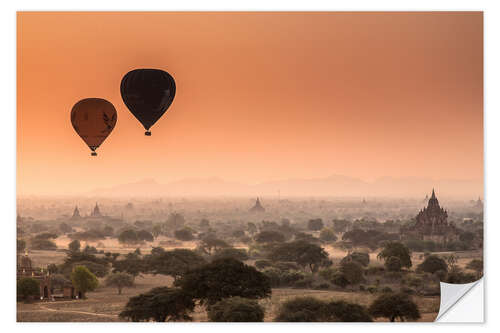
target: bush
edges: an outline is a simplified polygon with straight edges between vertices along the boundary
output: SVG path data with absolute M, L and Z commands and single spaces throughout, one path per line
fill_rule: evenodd
M 40 288 L 39 283 L 36 279 L 30 278 L 22 278 L 18 280 L 17 281 L 17 296 L 19 299 L 23 299 L 26 301 L 30 300 L 30 299 L 35 297 L 39 297 L 40 293 Z
M 409 268 L 412 266 L 410 250 L 403 244 L 398 242 L 387 242 L 384 246 L 383 250 L 379 253 L 377 257 L 386 261 L 392 257 L 397 257 L 400 261 L 401 267 L 405 267 Z
M 298 297 L 287 301 L 282 304 L 274 321 L 281 322 L 334 322 L 338 321 L 347 322 L 371 322 L 372 318 L 371 317 L 363 306 L 343 301 L 333 301 L 327 302 L 311 297 Z
M 312 219 L 308 221 L 308 229 L 313 231 L 317 231 L 321 230 L 324 226 L 322 219 L 318 218 L 319 219 Z
M 264 309 L 259 305 L 257 301 L 236 296 L 236 297 L 227 298 L 220 301 L 208 308 L 208 316 L 211 322 L 262 322 L 264 318 Z
M 368 286 L 367 289 L 368 292 L 372 294 L 377 292 L 378 290 L 379 289 L 375 286 Z
M 315 322 L 332 321 L 325 302 L 312 297 L 298 297 L 287 301 L 282 304 L 277 315 L 274 320 L 277 322 Z
M 448 266 L 445 260 L 435 255 L 430 255 L 419 265 L 417 267 L 417 271 L 421 271 L 430 273 L 434 273 L 441 270 L 446 272 L 448 270 Z

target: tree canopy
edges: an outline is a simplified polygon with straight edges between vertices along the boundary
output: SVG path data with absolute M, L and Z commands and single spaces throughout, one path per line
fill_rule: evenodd
M 198 254 L 191 250 L 185 249 L 176 249 L 169 251 L 164 251 L 163 249 L 155 248 L 151 255 L 147 255 L 144 260 L 144 269 L 154 274 L 160 274 L 172 276 L 175 280 L 188 271 L 206 263 L 206 261 Z
M 388 293 L 382 295 L 375 299 L 368 309 L 370 314 L 375 318 L 382 317 L 388 318 L 393 323 L 398 317 L 401 321 L 416 320 L 421 317 L 417 306 L 410 298 L 407 294 L 399 293 L 396 294 L 392 293 Z
M 17 294 L 18 298 L 22 298 L 26 301 L 30 299 L 31 298 L 39 296 L 40 292 L 40 288 L 39 283 L 36 279 L 30 278 L 22 278 L 18 280 L 17 281 Z
M 420 264 L 417 266 L 417 270 L 430 273 L 434 273 L 440 270 L 447 271 L 448 271 L 448 266 L 445 260 L 435 255 L 431 255 L 427 257 L 426 257 L 424 261 Z
M 105 282 L 107 286 L 112 286 L 117 288 L 118 290 L 118 294 L 121 294 L 124 287 L 132 287 L 134 284 L 134 278 L 132 275 L 125 273 L 120 272 L 116 273 L 113 273 L 107 276 Z
M 386 260 L 391 257 L 398 257 L 400 260 L 402 268 L 403 267 L 411 268 L 412 264 L 411 259 L 411 255 L 410 251 L 407 246 L 399 242 L 386 242 L 382 250 L 378 255 L 377 258 L 381 259 Z
M 268 259 L 276 261 L 295 262 L 303 268 L 308 267 L 310 268 L 311 272 L 315 272 L 321 267 L 326 267 L 331 265 L 331 261 L 329 261 L 327 252 L 320 246 L 301 240 L 280 244 L 273 248 L 269 254 Z
M 232 258 L 223 258 L 189 271 L 176 281 L 176 285 L 193 295 L 194 298 L 200 300 L 200 304 L 208 304 L 212 305 L 225 298 L 236 296 L 255 299 L 268 297 L 271 293 L 270 281 L 265 275 L 254 268 Z
M 81 292 L 83 298 L 85 298 L 86 292 L 95 290 L 98 285 L 98 281 L 95 275 L 90 272 L 89 269 L 84 266 L 76 266 L 71 274 L 71 280 L 73 284 L 79 292 Z
M 256 300 L 249 299 L 236 296 L 237 297 L 226 298 L 209 307 L 208 314 L 210 321 L 215 322 L 262 322 L 265 314 L 264 309 L 260 306 Z
M 192 319 L 189 315 L 194 309 L 195 303 L 192 297 L 182 289 L 176 288 L 158 287 L 152 289 L 146 293 L 131 297 L 127 303 L 124 310 L 118 315 L 122 317 L 134 322 L 147 321 L 152 320 L 157 322 L 174 321 L 191 321 Z

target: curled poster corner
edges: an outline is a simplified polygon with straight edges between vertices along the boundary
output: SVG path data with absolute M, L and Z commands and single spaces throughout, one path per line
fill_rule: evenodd
M 441 282 L 440 285 L 441 294 L 440 301 L 440 309 L 435 321 L 442 322 L 483 322 L 483 279 L 467 284 L 450 284 Z M 476 288 L 478 292 L 473 295 L 474 297 L 468 300 L 467 304 L 461 304 L 463 299 L 465 300 L 470 292 L 476 285 L 480 285 L 480 290 Z M 455 308 L 459 305 L 465 309 L 459 309 L 457 316 L 452 316 L 450 312 L 455 312 Z M 466 313 L 470 315 L 465 317 L 461 313 Z M 477 315 L 471 317 L 472 312 Z

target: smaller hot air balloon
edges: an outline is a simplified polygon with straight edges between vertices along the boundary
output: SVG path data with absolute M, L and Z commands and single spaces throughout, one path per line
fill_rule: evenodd
M 96 150 L 108 136 L 115 126 L 117 119 L 117 113 L 113 105 L 107 100 L 99 98 L 89 98 L 78 101 L 73 107 L 71 111 L 71 122 L 74 128 L 77 133 L 89 147 L 92 151 L 91 156 L 97 156 Z
M 165 71 L 157 69 L 136 69 L 127 73 L 122 79 L 120 87 L 121 96 L 126 106 L 131 112 L 141 123 L 146 130 L 145 135 L 150 136 L 151 134 L 150 127 L 154 125 L 163 115 L 172 103 L 176 92 L 176 85 L 172 76 Z

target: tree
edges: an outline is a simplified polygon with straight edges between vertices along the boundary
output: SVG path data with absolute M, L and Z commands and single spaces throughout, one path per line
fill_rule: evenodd
M 30 278 L 22 278 L 18 280 L 17 281 L 17 294 L 18 298 L 21 298 L 27 301 L 34 297 L 38 297 L 40 293 L 40 288 L 39 283 L 36 279 Z
M 208 219 L 204 218 L 200 220 L 200 222 L 199 226 L 202 228 L 208 228 L 210 225 L 210 223 Z
M 103 233 L 107 236 L 112 236 L 114 235 L 114 231 L 113 227 L 109 226 L 105 226 L 103 229 Z
M 340 271 L 344 276 L 350 284 L 356 284 L 360 283 L 363 279 L 363 270 L 362 266 L 358 263 L 354 261 L 348 261 L 341 264 Z
M 236 296 L 237 297 L 226 298 L 209 307 L 208 314 L 210 321 L 215 322 L 262 322 L 265 314 L 264 309 L 259 305 L 257 301 L 251 299 L 243 298 Z
M 105 283 L 108 286 L 118 287 L 118 294 L 121 294 L 124 287 L 132 287 L 134 284 L 134 278 L 132 275 L 125 273 L 117 272 L 119 273 L 113 273 L 107 276 Z
M 230 245 L 224 241 L 220 239 L 210 236 L 209 236 L 202 239 L 200 245 L 200 249 L 204 252 L 209 255 L 212 255 L 212 251 L 217 251 L 222 248 L 226 248 L 231 246 Z
M 286 301 L 282 304 L 277 315 L 273 320 L 277 322 L 324 322 L 333 321 L 328 311 L 326 304 L 322 301 L 313 297 L 296 297 L 296 298 Z
M 352 261 L 356 262 L 361 265 L 365 267 L 369 266 L 370 258 L 368 253 L 360 252 L 352 252 L 341 260 L 341 264 L 345 262 Z
M 136 231 L 129 229 L 128 230 L 124 230 L 118 237 L 119 242 L 122 243 L 130 243 L 132 244 L 140 242 L 140 239 L 139 239 L 137 234 Z
M 185 249 L 175 249 L 171 251 L 165 251 L 161 248 L 154 248 L 154 251 L 144 259 L 145 263 L 144 267 L 150 272 L 154 274 L 160 274 L 172 276 L 176 280 L 188 271 L 206 263 L 205 259 L 198 254 L 191 250 Z
M 429 273 L 434 273 L 440 270 L 447 271 L 448 271 L 448 266 L 445 260 L 435 255 L 430 255 L 419 265 L 417 267 L 417 271 L 421 271 Z
M 385 260 L 385 264 L 384 264 L 387 270 L 391 272 L 397 272 L 401 271 L 401 267 L 402 267 L 400 258 L 395 256 L 391 256 Z
M 131 297 L 127 303 L 124 310 L 118 315 L 122 318 L 125 318 L 134 322 L 147 321 L 152 320 L 157 322 L 174 321 L 191 321 L 192 319 L 189 315 L 194 309 L 195 303 L 190 295 L 186 292 L 178 288 L 158 287 L 152 289 L 146 293 Z
M 467 269 L 473 270 L 475 271 L 478 278 L 479 278 L 482 276 L 483 272 L 483 260 L 478 259 L 474 259 L 470 261 L 466 266 Z
M 377 258 L 380 259 L 386 260 L 391 257 L 399 257 L 401 264 L 401 266 L 409 268 L 412 266 L 410 250 L 403 244 L 399 242 L 386 242 L 382 251 L 378 254 Z
M 59 225 L 59 230 L 64 233 L 69 233 L 73 231 L 72 227 L 67 224 L 63 222 Z
M 326 228 L 325 228 L 321 230 L 319 237 L 322 241 L 329 242 L 335 242 L 337 241 L 337 237 L 332 229 Z
M 80 250 L 81 246 L 80 241 L 78 240 L 73 240 L 73 241 L 69 243 L 68 247 L 70 251 L 74 252 L 78 252 Z
M 333 220 L 332 223 L 333 223 L 333 227 L 335 232 L 339 233 L 347 231 L 347 230 L 351 224 L 351 222 L 347 220 Z
M 257 226 L 252 222 L 248 222 L 247 227 L 247 231 L 252 235 L 256 233 L 257 233 Z
M 365 307 L 358 304 L 346 302 L 347 301 L 332 301 L 327 304 L 329 314 L 330 313 L 341 322 L 371 322 L 373 321 L 370 315 Z
M 215 260 L 225 258 L 233 258 L 240 261 L 244 261 L 249 259 L 247 252 L 245 249 L 232 248 L 226 248 L 218 250 L 213 256 L 211 260 Z
M 231 258 L 224 258 L 212 262 L 190 271 L 183 275 L 175 284 L 179 286 L 184 290 L 192 294 L 194 298 L 200 300 L 200 304 L 207 304 L 212 305 L 224 298 L 235 296 L 256 299 L 269 297 L 271 293 L 270 281 L 264 274 L 258 271 L 253 267 Z
M 88 268 L 84 266 L 76 266 L 71 274 L 71 280 L 76 289 L 82 294 L 82 298 L 86 298 L 85 297 L 86 292 L 95 290 L 98 286 L 98 281 L 96 276 L 90 272 Z
M 304 268 L 309 267 L 311 272 L 315 272 L 321 267 L 326 267 L 332 264 L 328 259 L 328 255 L 324 249 L 316 244 L 312 244 L 302 240 L 295 241 L 281 244 L 272 249 L 268 257 L 270 260 L 279 261 L 291 261 L 296 263 Z
M 166 226 L 170 229 L 176 230 L 181 228 L 184 226 L 185 222 L 184 216 L 179 213 L 177 213 L 175 212 L 170 214 L 166 222 Z
M 328 302 L 317 299 L 313 297 L 297 297 L 283 303 L 277 316 L 273 321 L 286 322 L 336 322 L 340 321 L 345 322 L 371 322 L 372 319 L 366 308 L 358 304 L 341 301 L 332 301 Z
M 194 239 L 193 233 L 192 233 L 191 229 L 187 228 L 183 228 L 183 229 L 176 230 L 174 233 L 175 238 L 176 238 L 183 241 L 189 241 Z
M 38 250 L 55 250 L 57 249 L 57 245 L 51 240 L 47 239 L 43 239 L 35 238 L 31 240 L 31 246 L 30 244 L 31 249 Z
M 140 256 L 136 253 L 128 253 L 123 260 L 113 260 L 113 272 L 124 272 L 132 275 L 135 277 L 139 275 L 140 273 L 144 271 L 144 262 Z
M 319 219 L 312 219 L 308 221 L 308 229 L 313 231 L 317 231 L 321 230 L 324 226 L 324 224 L 321 218 L 317 218 Z
M 137 236 L 137 239 L 140 241 L 145 241 L 150 242 L 154 241 L 154 238 L 152 234 L 146 230 L 140 230 L 136 232 Z
M 259 233 L 255 236 L 255 240 L 259 243 L 282 242 L 286 241 L 285 240 L 285 236 L 281 233 L 277 231 L 268 230 L 264 230 Z
M 407 294 L 399 293 L 396 294 L 392 293 L 386 293 L 375 299 L 368 309 L 369 313 L 375 318 L 382 317 L 388 318 L 393 323 L 398 317 L 401 321 L 412 320 L 416 320 L 420 318 L 420 313 L 417 306 L 410 298 Z
M 23 252 L 25 250 L 26 246 L 26 241 L 25 241 L 21 239 L 17 239 L 17 252 Z

